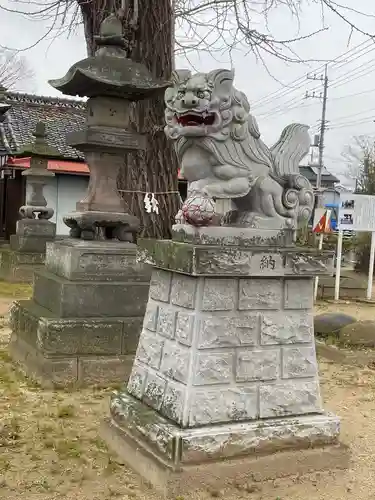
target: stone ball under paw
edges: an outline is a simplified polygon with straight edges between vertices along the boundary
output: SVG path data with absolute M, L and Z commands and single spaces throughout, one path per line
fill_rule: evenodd
M 185 201 L 182 207 L 182 213 L 184 218 L 187 223 L 193 226 L 208 226 L 214 224 L 217 218 L 217 215 L 215 211 L 215 202 L 210 198 L 202 196 L 196 196 Z

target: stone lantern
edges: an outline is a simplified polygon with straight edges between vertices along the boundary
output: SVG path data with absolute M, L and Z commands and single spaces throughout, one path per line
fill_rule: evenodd
M 127 208 L 117 189 L 117 176 L 126 152 L 145 149 L 145 137 L 129 130 L 129 121 L 132 108 L 132 102 L 147 98 L 165 88 L 167 84 L 155 80 L 143 65 L 126 58 L 126 43 L 122 36 L 122 23 L 115 15 L 111 15 L 101 24 L 100 35 L 95 39 L 98 47 L 96 54 L 75 64 L 62 79 L 49 81 L 52 86 L 67 95 L 88 97 L 86 125 L 85 130 L 68 134 L 68 142 L 76 148 L 84 152 L 90 171 L 90 180 L 86 197 L 77 203 L 76 211 L 64 217 L 64 221 L 71 228 L 70 237 L 88 240 L 97 239 L 108 240 L 133 241 L 133 234 L 137 232 L 139 225 L 138 219 L 127 212 Z
M 48 206 L 43 190 L 48 178 L 55 176 L 53 172 L 48 171 L 48 159 L 60 157 L 59 151 L 48 145 L 46 141 L 46 128 L 44 122 L 38 122 L 34 134 L 35 140 L 27 145 L 14 156 L 30 157 L 30 167 L 21 174 L 27 178 L 27 196 L 25 205 L 19 209 L 21 219 L 17 221 L 16 234 L 11 235 L 9 248 L 2 248 L 0 274 L 4 280 L 19 282 L 29 282 L 33 280 L 34 271 L 42 266 L 44 262 L 47 242 L 53 241 L 56 234 L 56 224 L 50 221 L 54 214 L 54 210 Z
M 69 134 L 68 143 L 84 152 L 90 171 L 90 179 L 86 197 L 77 203 L 76 211 L 66 215 L 63 220 L 71 228 L 70 237 L 47 246 L 45 269 L 36 273 L 32 299 L 15 305 L 11 315 L 12 328 L 11 353 L 14 359 L 22 363 L 26 372 L 46 386 L 87 385 L 91 384 L 108 386 L 128 378 L 137 346 L 147 301 L 150 278 L 149 268 L 137 262 L 136 255 L 137 246 L 132 242 L 139 226 L 139 220 L 129 213 L 117 189 L 117 175 L 127 152 L 146 148 L 144 136 L 128 130 L 132 101 L 148 98 L 166 87 L 166 83 L 155 81 L 144 66 L 127 59 L 120 20 L 112 14 L 102 24 L 97 41 L 98 49 L 95 55 L 76 63 L 62 79 L 49 82 L 57 89 L 68 95 L 88 96 L 86 125 L 82 131 Z
M 54 216 L 54 210 L 47 206 L 47 202 L 44 196 L 43 190 L 46 183 L 46 179 L 55 175 L 53 172 L 48 171 L 48 160 L 61 156 L 56 149 L 49 146 L 46 141 L 46 128 L 44 122 L 38 122 L 34 134 L 35 140 L 32 144 L 25 146 L 18 156 L 31 156 L 30 168 L 21 173 L 26 177 L 30 186 L 30 191 L 26 200 L 26 204 L 20 208 L 19 212 L 22 218 L 17 224 L 16 237 L 31 235 L 37 238 L 34 244 L 38 242 L 41 251 L 45 251 L 46 241 L 49 241 L 55 237 L 56 229 L 56 224 L 48 221 Z

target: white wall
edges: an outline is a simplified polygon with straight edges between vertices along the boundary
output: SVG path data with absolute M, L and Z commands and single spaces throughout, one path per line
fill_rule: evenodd
M 57 223 L 56 232 L 57 235 L 69 235 L 69 228 L 64 224 L 63 219 L 64 215 L 75 210 L 77 201 L 81 200 L 85 195 L 87 189 L 89 177 L 87 176 L 62 174 L 58 174 L 53 177 L 47 178 L 45 187 L 44 188 L 44 193 L 48 206 L 54 209 L 54 215 L 51 221 Z M 26 200 L 31 189 L 28 178 L 27 176 L 26 193 Z
M 84 198 L 87 190 L 89 180 L 89 176 L 71 175 L 62 174 L 57 176 L 58 185 L 57 210 L 57 226 L 56 231 L 57 235 L 68 235 L 70 229 L 63 223 L 63 218 L 66 214 L 75 210 L 77 201 L 78 201 Z

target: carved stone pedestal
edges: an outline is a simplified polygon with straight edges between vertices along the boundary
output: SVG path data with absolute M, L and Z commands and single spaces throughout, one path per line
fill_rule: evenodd
M 21 364 L 26 373 L 47 387 L 59 387 L 71 385 L 106 385 L 119 382 L 128 378 L 137 344 L 146 304 L 150 278 L 148 268 L 136 262 L 136 245 L 116 242 L 87 242 L 69 239 L 48 245 L 45 268 L 36 272 L 32 299 L 14 302 L 11 312 L 11 334 L 10 351 L 13 359 Z
M 0 263 L 0 275 L 1 279 L 12 282 L 19 282 L 30 283 L 33 281 L 34 271 L 43 267 L 46 249 L 46 243 L 54 240 L 56 231 L 56 225 L 48 220 L 34 219 L 21 219 L 17 224 L 16 234 L 10 236 L 10 244 L 1 248 L 0 253 L 1 258 Z
M 324 412 L 321 399 L 313 330 L 313 275 L 332 272 L 332 253 L 302 250 L 295 247 L 222 245 L 218 246 L 162 241 L 143 240 L 141 258 L 154 266 L 145 318 L 133 368 L 127 389 L 114 395 L 111 402 L 111 415 L 103 430 L 103 435 L 128 464 L 154 485 L 167 499 L 212 485 L 216 488 L 235 482 L 239 483 L 347 466 L 348 453 L 339 443 L 339 418 Z

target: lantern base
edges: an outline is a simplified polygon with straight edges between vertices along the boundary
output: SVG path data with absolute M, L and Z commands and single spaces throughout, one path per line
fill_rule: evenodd
M 129 376 L 141 329 L 148 295 L 150 272 L 147 267 L 137 263 L 136 256 L 137 246 L 126 243 L 101 241 L 89 242 L 67 239 L 48 244 L 44 268 L 35 272 L 32 299 L 15 301 L 10 312 L 11 341 L 9 347 L 11 357 L 28 377 L 40 383 L 43 387 L 50 388 L 93 386 L 105 386 L 122 382 Z
M 92 240 L 118 240 L 124 242 L 133 242 L 136 233 L 139 227 L 139 221 L 136 217 L 126 213 L 118 213 L 95 211 L 77 212 L 71 213 L 64 217 L 64 221 L 67 226 L 71 228 L 69 236 L 75 239 Z

